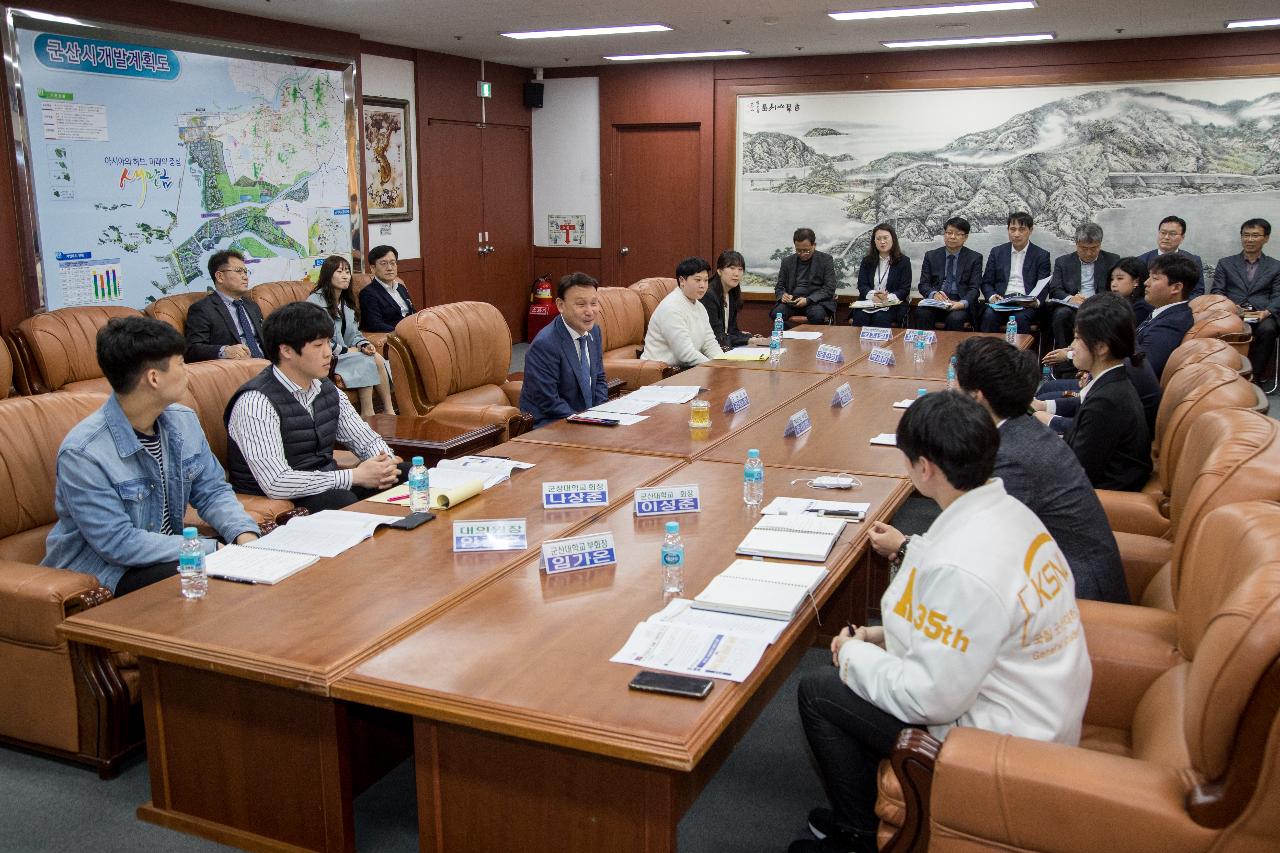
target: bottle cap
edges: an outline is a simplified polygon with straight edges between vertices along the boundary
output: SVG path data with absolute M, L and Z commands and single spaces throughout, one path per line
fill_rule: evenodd
M 917 397 L 924 397 L 927 393 L 927 389 L 923 388 L 918 388 L 917 393 Z
M 194 539 L 198 538 L 198 530 L 194 527 L 184 527 L 183 532 L 183 539 Z
M 424 460 L 422 456 L 414 456 L 411 460 L 411 466 L 424 466 Z
M 667 521 L 665 527 L 667 534 L 679 533 L 679 523 L 675 521 Z
M 758 449 L 748 449 L 748 458 L 755 459 L 759 458 L 760 454 Z

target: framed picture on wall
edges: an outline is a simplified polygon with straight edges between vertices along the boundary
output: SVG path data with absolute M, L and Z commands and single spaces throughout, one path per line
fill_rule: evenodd
M 407 100 L 369 96 L 363 97 L 363 115 L 362 142 L 364 151 L 365 195 L 369 222 L 410 221 L 413 216 L 412 152 L 410 107 Z

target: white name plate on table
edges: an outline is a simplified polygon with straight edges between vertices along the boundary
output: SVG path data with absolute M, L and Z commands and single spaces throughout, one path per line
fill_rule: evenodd
M 616 563 L 616 554 L 613 534 L 608 532 L 546 541 L 541 548 L 543 570 L 548 574 L 554 574 L 591 568 Z
M 893 333 L 891 329 L 879 327 L 862 327 L 859 339 L 861 341 L 884 342 L 892 339 Z
M 928 345 L 935 345 L 937 342 L 937 336 L 936 332 L 927 330 L 918 330 L 912 329 L 905 332 L 904 340 L 913 343 L 918 340 L 922 340 Z
M 874 347 L 869 356 L 869 360 L 874 363 L 884 366 L 892 366 L 896 364 L 895 356 L 891 349 L 880 347 Z
M 847 406 L 852 402 L 853 398 L 850 384 L 847 382 L 839 386 L 836 390 L 831 402 L 831 406 L 837 406 L 842 408 Z
M 727 398 L 722 411 L 727 412 L 738 413 L 746 409 L 750 405 L 750 401 L 747 392 L 745 388 L 741 388 L 731 393 Z
M 699 486 L 694 485 L 635 489 L 634 498 L 634 513 L 638 517 L 700 512 L 700 503 Z
M 843 363 L 845 359 L 841 347 L 837 345 L 831 345 L 825 344 L 819 346 L 816 353 L 817 360 L 835 363 Z
M 528 547 L 526 519 L 506 519 L 467 521 L 453 521 L 453 552 L 470 552 L 523 550 Z
M 543 482 L 543 509 L 575 508 L 586 506 L 603 506 L 608 504 L 608 491 L 607 480 L 585 480 L 581 481 Z
M 811 430 L 811 421 L 806 409 L 801 409 L 789 418 L 784 433 L 784 437 L 799 437 Z

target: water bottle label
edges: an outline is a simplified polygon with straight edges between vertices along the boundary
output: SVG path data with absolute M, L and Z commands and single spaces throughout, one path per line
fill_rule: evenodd
M 179 563 L 180 571 L 184 570 L 194 571 L 199 569 L 202 562 L 203 554 L 187 553 L 180 554 Z
M 747 392 L 743 387 L 729 394 L 725 401 L 723 412 L 731 412 L 735 414 L 745 410 L 750 404 Z
M 453 526 L 453 551 L 460 552 L 525 550 L 527 546 L 527 524 L 525 518 L 469 521 L 454 521 Z
M 784 437 L 799 437 L 811 430 L 811 422 L 806 409 L 801 409 L 789 418 L 786 429 L 784 431 Z
M 764 478 L 763 468 L 744 468 L 744 481 L 751 482 L 762 482 Z
M 824 344 L 819 346 L 816 352 L 816 360 L 834 363 L 842 363 L 845 361 L 842 347 L 835 345 L 828 345 Z
M 832 399 L 831 405 L 834 407 L 846 407 L 852 402 L 853 397 L 850 384 L 846 382 L 837 388 L 835 394 Z
M 407 479 L 407 483 L 410 489 L 426 490 L 429 485 L 429 475 L 424 473 L 417 475 L 411 474 Z
M 613 534 L 609 532 L 600 533 L 547 541 L 542 546 L 541 550 L 543 571 L 547 574 L 554 574 L 591 568 L 616 563 L 616 554 Z
M 935 345 L 937 342 L 937 336 L 936 332 L 928 330 L 913 330 L 906 331 L 903 339 L 908 342 L 915 342 L 922 341 L 927 345 Z
M 683 565 L 683 549 L 679 548 L 666 548 L 664 547 L 662 551 L 662 565 L 669 567 L 677 567 Z
M 684 485 L 665 487 L 636 489 L 634 495 L 634 514 L 639 517 L 700 512 L 700 502 L 699 485 Z
M 869 360 L 873 363 L 885 366 L 894 366 L 896 362 L 894 354 L 892 350 L 884 347 L 874 347 L 869 356 Z
M 588 506 L 604 506 L 608 504 L 608 489 L 607 480 L 581 480 L 543 483 L 542 489 L 543 505 L 544 509 L 574 508 Z
M 890 328 L 870 327 L 862 327 L 859 338 L 860 341 L 881 342 L 885 342 L 891 340 L 893 336 L 893 332 Z

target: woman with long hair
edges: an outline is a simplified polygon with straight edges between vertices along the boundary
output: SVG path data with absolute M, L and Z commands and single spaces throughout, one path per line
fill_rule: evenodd
M 360 308 L 351 288 L 352 274 L 349 262 L 343 257 L 334 255 L 327 258 L 321 266 L 316 286 L 307 300 L 323 307 L 334 321 L 334 333 L 332 343 L 336 374 L 342 379 L 345 388 L 357 390 L 361 415 L 368 416 L 374 415 L 373 388 L 377 385 L 385 413 L 395 413 L 388 375 L 383 359 L 372 344 L 360 332 Z
M 854 308 L 850 314 L 850 325 L 892 327 L 900 324 L 908 309 L 911 286 L 911 260 L 901 252 L 896 231 L 889 223 L 880 223 L 873 228 L 871 244 L 860 265 L 858 275 L 858 301 L 873 303 L 868 309 Z
M 738 326 L 737 316 L 743 301 L 740 284 L 745 271 L 745 260 L 739 252 L 732 250 L 724 250 L 717 259 L 715 273 L 710 279 L 707 292 L 700 299 L 706 309 L 712 329 L 721 348 L 726 351 L 743 345 L 762 346 L 768 345 L 770 338 L 741 331 Z

